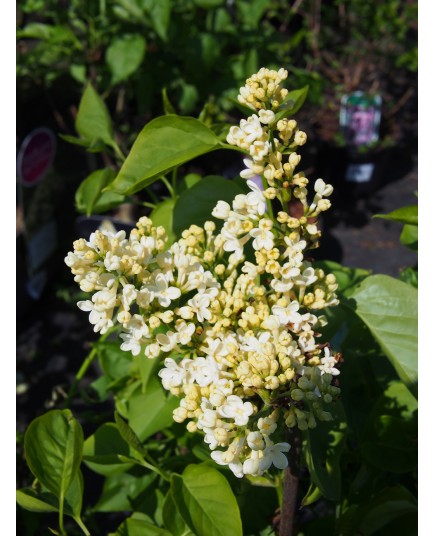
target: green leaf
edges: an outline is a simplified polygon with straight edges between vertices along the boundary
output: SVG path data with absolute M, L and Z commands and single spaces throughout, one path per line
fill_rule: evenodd
M 171 533 L 166 530 L 155 525 L 149 517 L 137 512 L 125 520 L 118 528 L 114 536 L 172 536 Z
M 112 147 L 115 145 L 111 120 L 107 107 L 102 99 L 89 82 L 81 99 L 75 124 L 76 129 L 80 136 L 89 142 L 91 145 L 103 143 Z
M 318 487 L 320 491 L 326 498 L 334 501 L 339 500 L 341 493 L 341 482 L 340 459 L 345 443 L 347 426 L 344 413 L 343 408 L 340 402 L 335 402 L 329 411 L 333 414 L 333 420 L 326 422 L 318 422 L 316 428 L 306 431 L 307 439 L 306 460 L 313 484 Z
M 213 221 L 220 225 L 222 220 L 217 220 L 211 216 L 212 211 L 219 200 L 223 200 L 231 203 L 237 194 L 243 193 L 243 191 L 237 183 L 219 176 L 208 176 L 203 179 L 181 194 L 175 206 L 173 217 L 173 229 L 178 238 L 184 229 L 188 228 L 191 224 L 202 225 L 207 221 Z
M 363 536 L 369 536 L 380 533 L 378 531 L 395 520 L 407 515 L 417 513 L 417 504 L 415 499 L 411 493 L 401 485 L 398 485 L 393 487 L 385 488 L 359 506 L 354 506 L 346 512 L 344 514 L 339 521 L 337 533 L 346 536 L 352 536 L 355 534 L 363 534 Z M 416 516 L 414 522 L 417 523 Z
M 142 351 L 138 356 L 140 376 L 142 383 L 142 393 L 146 393 L 147 387 L 150 380 L 153 374 L 154 370 L 158 363 L 159 363 L 157 359 L 149 359 Z
M 315 261 L 313 264 L 314 267 L 323 269 L 326 274 L 331 273 L 335 275 L 338 285 L 338 292 L 343 292 L 354 286 L 371 274 L 369 270 L 347 267 L 333 261 L 324 260 L 322 261 Z
M 410 267 L 407 267 L 401 271 L 399 276 L 401 280 L 417 289 L 418 287 L 418 270 Z
M 416 384 L 417 378 L 417 291 L 412 287 L 394 278 L 384 275 L 374 275 L 366 278 L 354 292 L 350 295 L 351 299 L 349 303 L 357 314 L 368 327 L 373 336 L 393 365 L 400 378 L 408 385 Z
M 80 424 L 73 416 L 70 410 L 52 410 L 31 422 L 25 434 L 24 443 L 26 459 L 31 471 L 44 487 L 63 500 L 66 492 L 71 485 L 78 471 L 82 456 L 83 444 L 83 432 Z
M 35 23 L 30 23 L 26 25 L 23 29 L 17 31 L 16 35 L 17 39 L 28 38 L 34 39 L 47 40 L 51 38 L 52 32 L 52 26 L 47 24 L 40 23 L 34 22 Z
M 123 437 L 115 423 L 105 423 L 97 429 L 95 433 L 85 440 L 83 451 L 83 459 L 87 466 L 98 474 L 109 475 L 125 471 L 131 467 L 131 465 L 119 462 L 119 455 L 129 456 L 131 452 L 128 444 Z
M 380 218 L 394 221 L 412 225 L 418 225 L 418 205 L 410 205 L 405 207 L 402 207 L 387 214 L 378 214 L 373 216 L 373 218 Z
M 82 64 L 71 64 L 70 67 L 70 73 L 72 77 L 73 78 L 82 85 L 85 82 L 86 78 L 86 66 Z
M 378 469 L 395 473 L 406 473 L 417 469 L 417 421 L 409 421 L 388 415 L 381 415 L 374 418 L 369 424 L 365 433 L 365 439 L 360 446 L 362 455 L 368 462 Z
M 137 369 L 137 365 L 136 361 L 132 359 L 130 354 L 120 349 L 120 346 L 118 342 L 109 341 L 97 342 L 98 357 L 99 363 L 105 375 L 106 375 L 112 380 L 117 380 L 126 377 L 130 378 L 130 377 L 135 375 Z
M 58 500 L 53 494 L 46 492 L 37 493 L 33 488 L 23 488 L 16 491 L 16 500 L 19 505 L 27 510 L 40 513 L 45 512 L 58 512 Z
M 225 0 L 194 0 L 194 3 L 199 7 L 206 9 L 212 9 L 219 6 L 223 5 L 225 2 Z
M 144 0 L 143 4 L 145 8 L 148 12 L 151 20 L 152 25 L 154 29 L 158 35 L 163 41 L 167 41 L 167 35 L 170 22 L 171 6 L 171 0 Z
M 152 377 L 147 388 L 146 393 L 142 393 L 140 388 L 131 394 L 128 403 L 128 414 L 129 424 L 142 442 L 155 433 L 173 424 L 172 412 L 179 404 L 179 400 L 172 395 L 166 396 L 166 392 L 157 377 Z
M 75 195 L 76 207 L 79 212 L 84 212 L 88 217 L 93 213 L 99 213 L 107 211 L 115 207 L 124 202 L 125 197 L 113 192 L 101 192 L 116 176 L 116 172 L 110 168 L 105 168 L 93 172 L 81 183 Z
M 136 476 L 127 472 L 125 473 L 120 473 L 109 476 L 105 479 L 101 495 L 93 510 L 97 512 L 114 512 L 133 511 L 133 507 L 132 503 L 148 491 L 151 485 L 153 484 L 157 477 L 156 473 L 152 472 L 141 476 Z
M 183 178 L 186 188 L 188 189 L 194 186 L 194 185 L 202 180 L 202 176 L 196 173 L 189 173 Z
M 79 469 L 76 474 L 71 484 L 66 493 L 65 498 L 65 513 L 75 518 L 80 518 L 82 506 L 84 486 L 83 477 L 81 470 Z
M 256 481 L 252 486 L 252 479 L 236 480 L 230 472 L 228 476 L 232 481 L 232 488 L 236 490 L 236 496 L 241 515 L 243 532 L 246 536 L 259 536 L 263 534 L 271 534 L 266 530 L 272 520 L 279 505 L 276 487 L 266 487 Z
M 130 517 L 129 519 L 125 520 L 116 532 L 115 536 L 144 536 L 146 533 L 146 536 L 173 536 L 166 530 L 161 528 L 154 524 L 147 521 L 141 519 L 137 519 Z
M 201 62 L 208 72 L 210 72 L 211 68 L 219 61 L 220 55 L 219 41 L 215 36 L 209 33 L 203 33 L 199 35 L 198 42 L 200 52 L 201 56 Z
M 165 242 L 167 246 L 171 245 L 176 239 L 175 235 L 172 229 L 173 223 L 173 213 L 175 204 L 175 200 L 172 198 L 163 201 L 156 206 L 153 210 L 149 216 L 155 226 L 163 226 L 165 230 L 168 237 L 168 242 Z
M 143 36 L 139 34 L 124 34 L 112 40 L 106 52 L 106 62 L 112 75 L 111 83 L 114 85 L 122 81 L 127 79 L 138 69 L 144 58 L 146 49 L 146 42 Z
M 194 110 L 199 98 L 198 88 L 193 84 L 188 83 L 184 80 L 180 80 L 179 84 L 180 90 L 180 95 L 178 99 L 178 104 L 180 111 L 184 114 L 189 114 Z
M 172 497 L 183 519 L 194 533 L 198 536 L 242 536 L 242 527 L 239 509 L 234 495 L 227 481 L 220 472 L 204 464 L 187 466 L 182 476 L 172 474 L 171 485 Z
M 405 224 L 401 233 L 400 238 L 400 242 L 405 246 L 415 251 L 418 251 L 418 226 L 416 225 Z
M 415 413 L 418 408 L 418 402 L 414 395 L 410 391 L 402 382 L 396 380 L 391 382 L 386 389 L 378 399 L 373 409 L 378 414 L 382 414 L 386 413 L 408 420 L 415 418 Z
M 106 147 L 104 143 L 100 140 L 94 140 L 93 142 L 73 136 L 59 134 L 60 138 L 67 142 L 81 147 L 85 147 L 89 152 L 100 152 L 104 151 Z
M 241 103 L 236 99 L 231 97 L 226 97 L 226 100 L 229 102 L 243 113 L 244 115 L 249 116 L 255 113 L 257 111 Z M 229 128 L 228 131 L 226 132 L 229 132 Z
M 107 189 L 123 194 L 132 194 L 142 189 L 155 181 L 160 176 L 185 162 L 218 148 L 219 141 L 215 134 L 198 120 L 190 117 L 183 117 L 175 115 L 166 115 L 155 119 L 148 123 L 140 133 L 114 181 Z
M 376 402 L 370 413 L 367 423 L 364 428 L 360 446 L 363 457 L 374 467 L 383 471 L 387 470 L 394 473 L 403 473 L 408 472 L 415 468 L 417 464 L 417 400 L 403 383 L 399 381 L 392 381 Z
M 28 510 L 36 512 L 57 512 L 59 509 L 59 500 L 54 494 L 43 489 L 37 490 L 30 488 L 24 488 L 17 491 L 17 501 L 20 506 Z M 80 518 L 83 495 L 83 475 L 79 469 L 66 493 L 65 500 L 65 506 L 64 513 L 72 517 Z
M 117 0 L 116 5 L 113 5 L 113 12 L 120 18 L 130 22 L 134 23 L 135 25 L 141 22 L 144 22 L 144 17 L 143 8 L 140 1 L 139 3 L 137 0 Z
M 313 483 L 311 483 L 308 490 L 305 495 L 301 502 L 301 507 L 304 507 L 312 504 L 318 500 L 323 496 L 321 491 L 320 488 Z
M 248 25 L 248 27 L 256 30 L 264 13 L 269 6 L 269 0 L 250 0 L 245 2 L 238 1 L 237 6 L 240 12 L 243 23 Z
M 139 439 L 133 430 L 119 414 L 119 413 L 115 411 L 115 419 L 118 430 L 122 437 L 129 446 L 142 455 L 144 453 L 144 449 Z
M 181 516 L 179 512 L 173 499 L 172 491 L 170 489 L 165 498 L 163 509 L 163 518 L 164 526 L 170 531 L 173 536 L 194 536 L 194 533 L 192 533 Z
M 291 91 L 287 95 L 280 105 L 277 112 L 275 116 L 275 122 L 293 115 L 301 108 L 304 103 L 307 96 L 309 90 L 309 86 L 307 85 L 303 87 L 303 88 Z
M 175 114 L 175 110 L 168 97 L 166 88 L 163 88 L 162 93 L 163 108 L 166 115 Z

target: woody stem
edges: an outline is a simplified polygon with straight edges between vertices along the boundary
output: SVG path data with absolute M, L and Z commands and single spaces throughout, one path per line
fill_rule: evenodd
M 279 532 L 279 536 L 292 536 L 296 534 L 295 526 L 294 526 L 298 487 L 300 467 L 301 441 L 300 431 L 295 427 L 288 430 L 288 441 L 291 445 L 291 449 L 289 455 L 289 464 L 284 473 L 283 493 L 282 498 Z

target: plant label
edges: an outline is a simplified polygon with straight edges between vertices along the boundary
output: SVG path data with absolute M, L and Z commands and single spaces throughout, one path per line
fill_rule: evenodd
M 19 151 L 17 159 L 17 175 L 19 180 L 24 186 L 31 187 L 39 183 L 48 172 L 54 160 L 56 152 L 56 139 L 53 133 L 50 129 L 44 127 L 40 127 L 29 133 L 24 140 Z

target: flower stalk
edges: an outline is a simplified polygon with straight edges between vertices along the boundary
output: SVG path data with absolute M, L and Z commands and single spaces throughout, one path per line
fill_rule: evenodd
M 301 445 L 301 436 L 300 431 L 296 428 L 288 429 L 288 441 L 291 445 L 291 450 L 289 454 L 289 461 L 288 466 L 284 471 L 283 488 L 281 510 L 279 526 L 279 536 L 294 536 L 296 533 L 296 511 L 299 479 L 300 467 Z

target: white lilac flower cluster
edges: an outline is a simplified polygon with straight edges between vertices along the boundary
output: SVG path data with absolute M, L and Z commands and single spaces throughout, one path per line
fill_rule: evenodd
M 319 330 L 326 320 L 318 311 L 337 304 L 335 276 L 313 266 L 305 257 L 305 250 L 316 246 L 320 232 L 317 227 L 317 216 L 331 204 L 326 198 L 333 190 L 320 179 L 315 182 L 313 199 L 308 203 L 307 180 L 302 174 L 292 175 L 293 169 L 300 159 L 293 150 L 302 138 L 292 121 L 274 124 L 274 111 L 286 95 L 279 85 L 288 73 L 261 69 L 241 90 L 241 99 L 261 111 L 231 130 L 227 141 L 244 148 L 255 162 L 261 162 L 262 169 L 250 167 L 256 173 L 262 174 L 265 188 L 259 187 L 255 180 L 247 180 L 250 193 L 237 195 L 231 205 L 219 200 L 211 215 L 223 223 L 219 232 L 214 222 L 207 221 L 202 228 L 194 225 L 182 233 L 182 237 L 167 249 L 165 229 L 153 226 L 150 218 L 142 217 L 128 238 L 124 232 L 96 231 L 89 240 L 79 239 L 65 260 L 82 290 L 93 293 L 90 300 L 78 302 L 80 309 L 88 312 L 95 331 L 104 333 L 116 323 L 120 326 L 121 349 L 135 356 L 142 352 L 149 358 L 160 358 L 164 364 L 159 373 L 163 387 L 181 399 L 173 415 L 175 422 L 186 422 L 188 432 L 201 431 L 216 463 L 228 466 L 238 478 L 247 475 L 259 476 L 273 466 L 282 469 L 287 466 L 290 445 L 284 441 L 284 427 L 313 428 L 318 421 L 332 419 L 331 413 L 323 409 L 340 395 L 333 378 L 338 374 L 339 355 L 334 355 L 327 344 L 318 344 Z M 282 201 L 282 210 L 274 216 L 270 200 L 276 197 Z M 281 176 L 265 174 L 272 161 L 281 171 Z M 289 154 L 291 174 L 286 163 L 279 168 L 285 154 Z M 298 216 L 291 214 L 293 204 L 298 203 Z M 276 128 L 280 137 L 269 143 Z

